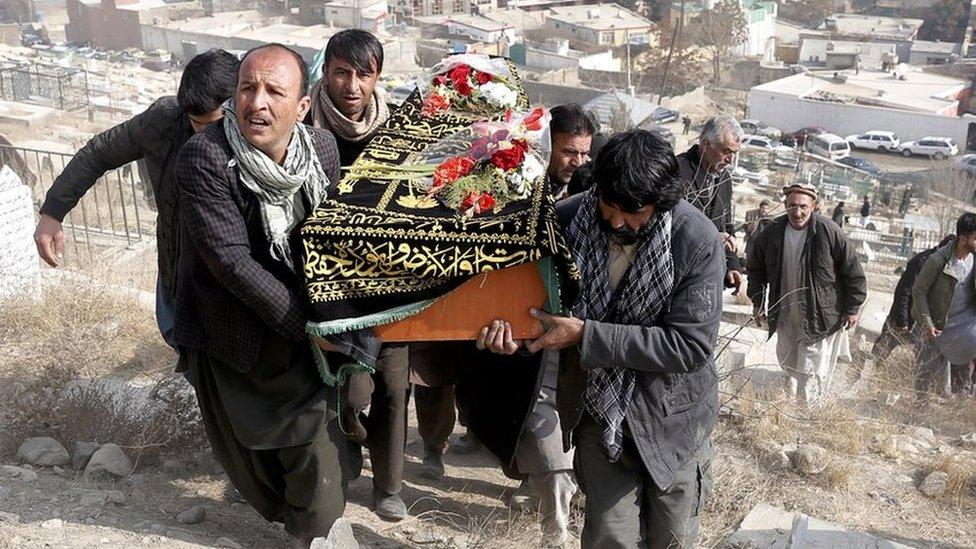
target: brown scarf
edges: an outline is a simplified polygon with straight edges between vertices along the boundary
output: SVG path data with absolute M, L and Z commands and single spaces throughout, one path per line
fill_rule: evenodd
M 313 100 L 312 110 L 313 126 L 329 129 L 339 136 L 347 141 L 356 143 L 368 140 L 386 122 L 390 114 L 386 99 L 386 92 L 380 88 L 375 88 L 373 93 L 372 100 L 367 106 L 361 120 L 357 122 L 349 119 L 337 109 L 329 96 L 325 78 L 313 84 L 310 94 Z

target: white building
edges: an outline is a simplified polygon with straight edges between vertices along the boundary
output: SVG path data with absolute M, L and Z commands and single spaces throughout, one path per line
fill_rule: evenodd
M 494 21 L 477 15 L 452 15 L 443 23 L 451 35 L 465 36 L 476 41 L 491 43 L 497 42 L 503 37 L 507 37 L 510 44 L 514 43 L 516 38 L 516 31 L 514 26 L 507 23 Z
M 957 60 L 962 56 L 963 48 L 963 44 L 946 42 L 917 40 L 912 44 L 909 62 L 913 65 L 924 65 L 945 64 Z
M 771 1 L 749 0 L 739 0 L 746 19 L 748 36 L 745 42 L 738 47 L 738 54 L 745 57 L 761 56 L 774 45 L 777 35 L 777 17 L 778 11 L 776 3 Z
M 620 46 L 628 44 L 649 44 L 653 25 L 651 21 L 617 4 L 597 4 L 593 5 L 559 6 L 550 8 L 546 24 L 547 28 L 563 32 L 565 36 L 589 44 L 604 46 Z
M 897 48 L 894 44 L 832 40 L 823 38 L 804 38 L 801 45 L 798 60 L 800 64 L 812 68 L 843 69 L 855 67 L 855 59 L 860 69 L 880 70 L 885 55 L 894 56 Z
M 920 19 L 837 13 L 826 18 L 820 29 L 829 34 L 831 39 L 893 44 L 897 46 L 897 54 L 900 60 L 909 60 L 911 47 L 917 36 L 919 30 L 924 21 Z
M 621 71 L 621 59 L 614 58 L 612 50 L 591 54 L 570 49 L 568 40 L 559 39 L 552 42 L 543 44 L 526 42 L 526 58 L 525 65 L 529 68 L 547 71 L 575 67 L 583 69 L 616 72 Z
M 345 28 L 358 28 L 375 33 L 386 27 L 391 21 L 389 14 L 389 5 L 387 0 L 302 0 L 300 4 L 300 16 L 304 25 L 324 24 L 332 27 Z
M 959 117 L 960 100 L 966 98 L 970 92 L 966 81 L 924 72 L 901 64 L 894 75 L 874 70 L 861 70 L 856 75 L 854 70 L 809 72 L 797 74 L 754 87 L 749 93 L 748 118 L 757 119 L 785 131 L 792 131 L 807 126 L 821 126 L 841 136 L 873 130 L 893 131 L 904 141 L 931 135 L 954 138 L 961 150 L 976 143 L 966 143 L 969 135 L 976 135 L 976 116 Z

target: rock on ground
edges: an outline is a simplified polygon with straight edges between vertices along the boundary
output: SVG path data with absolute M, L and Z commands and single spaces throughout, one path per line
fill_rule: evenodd
M 98 443 L 81 441 L 77 441 L 74 445 L 73 451 L 71 459 L 72 467 L 76 470 L 83 470 L 86 466 L 92 455 L 97 451 L 100 446 Z
M 800 472 L 807 475 L 816 475 L 821 473 L 826 469 L 829 459 L 829 453 L 824 448 L 814 445 L 800 445 L 792 455 L 791 460 L 794 467 Z
M 359 545 L 355 538 L 351 522 L 345 518 L 339 518 L 332 527 L 327 538 L 318 537 L 313 540 L 310 549 L 358 549 Z
M 5 465 L 5 466 L 0 467 L 0 471 L 6 476 L 28 483 L 34 482 L 38 479 L 38 475 L 34 471 L 16 466 Z
M 56 466 L 65 465 L 70 459 L 68 452 L 58 441 L 50 437 L 36 437 L 26 440 L 19 448 L 17 454 L 18 459 L 26 463 L 37 466 Z
M 203 523 L 206 517 L 206 508 L 202 505 L 196 505 L 180 513 L 176 516 L 176 520 L 181 523 L 190 525 Z
M 942 496 L 946 491 L 948 487 L 949 477 L 948 473 L 940 471 L 934 471 L 925 477 L 919 488 L 920 492 L 924 495 L 931 498 L 936 498 Z
M 119 446 L 110 443 L 102 446 L 92 455 L 84 471 L 84 476 L 86 480 L 90 480 L 101 475 L 105 474 L 117 477 L 125 477 L 132 473 L 133 467 L 131 460 L 124 453 Z

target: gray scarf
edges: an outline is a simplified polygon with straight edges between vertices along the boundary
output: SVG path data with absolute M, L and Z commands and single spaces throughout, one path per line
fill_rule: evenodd
M 668 211 L 656 211 L 647 227 L 641 231 L 641 237 L 637 244 L 634 261 L 615 290 L 611 290 L 608 273 L 608 238 L 598 225 L 600 213 L 596 191 L 589 190 L 568 230 L 569 245 L 581 272 L 581 279 L 586 282 L 573 309 L 573 315 L 578 318 L 622 324 L 652 327 L 671 298 L 675 273 L 671 244 L 672 214 Z M 583 397 L 584 407 L 601 426 L 603 431 L 603 443 L 611 462 L 616 462 L 622 451 L 623 424 L 636 384 L 635 371 L 627 368 L 616 368 L 609 366 L 588 371 L 586 388 Z
M 357 143 L 370 139 L 386 121 L 390 115 L 385 91 L 378 87 L 374 89 L 372 100 L 367 106 L 361 120 L 357 122 L 348 118 L 337 109 L 329 96 L 326 79 L 322 78 L 313 85 L 310 91 L 312 99 L 312 116 L 315 127 L 327 128 L 346 141 Z
M 313 209 L 326 198 L 329 181 L 323 170 L 308 130 L 303 124 L 296 124 L 283 164 L 279 165 L 245 139 L 240 130 L 235 112 L 236 106 L 232 98 L 221 105 L 224 112 L 223 127 L 234 157 L 232 163 L 237 167 L 242 183 L 258 197 L 265 230 L 271 244 L 270 253 L 273 259 L 283 262 L 294 271 L 293 258 L 290 247 L 289 234 L 294 227 L 304 219 L 306 213 L 299 191 L 303 191 Z

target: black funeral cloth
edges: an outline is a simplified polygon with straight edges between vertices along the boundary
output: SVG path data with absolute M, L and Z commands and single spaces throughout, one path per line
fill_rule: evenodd
M 443 295 L 479 273 L 552 257 L 563 279 L 578 281 L 577 270 L 566 247 L 546 184 L 535 185 L 527 199 L 510 202 L 500 212 L 466 218 L 404 180 L 345 178 L 331 189 L 329 199 L 321 204 L 302 227 L 304 276 L 311 309 L 310 333 L 323 337 L 354 331 L 397 320 L 419 311 L 424 304 Z M 411 162 L 428 147 L 475 123 L 479 118 L 450 112 L 430 117 L 422 115 L 420 94 L 416 92 L 394 112 L 357 161 L 360 165 L 400 166 Z M 351 344 L 356 359 L 369 364 L 375 345 L 366 334 L 359 334 Z M 519 97 L 520 108 L 525 111 L 529 104 L 523 89 Z M 348 355 L 349 346 L 339 346 Z

